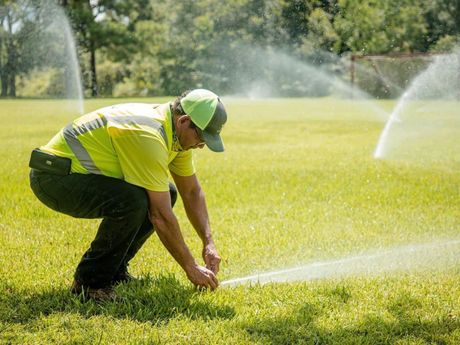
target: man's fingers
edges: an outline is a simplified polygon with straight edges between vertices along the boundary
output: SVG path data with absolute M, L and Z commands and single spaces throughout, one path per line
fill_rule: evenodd
M 215 264 L 214 265 L 214 271 L 213 269 L 214 274 L 217 274 L 219 272 L 220 264 L 220 260 L 217 260 Z
M 193 275 L 188 278 L 197 286 L 199 290 L 209 289 L 214 290 L 218 287 L 219 283 L 218 280 L 212 270 L 209 269 L 204 267 L 198 266 L 197 275 L 193 276 Z
M 219 285 L 219 283 L 217 277 L 213 274 L 211 277 L 212 280 L 215 286 L 216 289 Z
M 211 290 L 215 290 L 216 289 L 218 285 L 218 281 L 214 274 L 214 273 L 211 272 L 213 271 L 209 272 L 207 276 L 208 280 L 209 288 L 210 286 Z
M 211 288 L 209 289 L 214 290 L 218 287 L 219 284 L 217 279 L 215 275 L 211 272 L 210 271 L 207 275 L 207 282 L 205 283 L 207 288 Z
M 210 270 L 215 274 L 217 274 L 218 270 L 218 266 L 215 265 L 217 264 L 208 264 L 206 267 Z
M 216 265 L 210 265 L 209 268 L 215 275 L 219 272 L 219 268 L 218 264 Z
M 207 265 L 206 265 L 208 269 L 209 269 L 215 274 L 217 274 L 219 272 L 219 268 L 220 262 L 221 260 L 219 256 L 216 256 L 210 255 L 206 257 Z

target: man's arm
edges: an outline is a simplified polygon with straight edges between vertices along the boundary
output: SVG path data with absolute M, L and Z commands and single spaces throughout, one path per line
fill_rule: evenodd
M 209 221 L 205 197 L 204 193 L 195 174 L 190 176 L 181 176 L 171 173 L 181 196 L 187 215 L 191 223 L 197 232 L 203 243 L 203 252 L 202 254 L 207 268 L 211 270 L 214 274 L 218 273 L 221 259 L 217 252 L 212 236 Z
M 187 274 L 188 279 L 197 286 L 214 289 L 218 286 L 218 282 L 213 272 L 206 268 L 198 265 L 192 254 L 184 241 L 177 219 L 172 211 L 169 192 L 160 192 L 148 191 L 150 205 L 149 208 L 151 221 L 162 243 Z

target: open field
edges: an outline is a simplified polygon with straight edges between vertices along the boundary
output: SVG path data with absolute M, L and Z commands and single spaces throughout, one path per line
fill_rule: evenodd
M 215 154 L 205 149 L 196 153 L 198 176 L 206 193 L 215 240 L 223 260 L 219 279 L 223 281 L 257 273 L 370 254 L 368 262 L 345 261 L 338 269 L 331 266 L 323 278 L 297 282 L 225 286 L 212 293 L 196 291 L 154 234 L 130 265 L 132 274 L 145 277 L 141 282 L 118 286 L 120 300 L 108 303 L 82 302 L 68 292 L 74 269 L 80 257 L 94 236 L 97 224 L 96 220 L 77 220 L 51 211 L 37 201 L 28 187 L 28 160 L 31 149 L 42 144 L 76 115 L 64 101 L 38 100 L 0 100 L 0 177 L 0 344 L 441 344 L 460 344 L 460 161 L 446 160 L 432 164 L 413 164 L 409 161 L 382 161 L 373 159 L 372 154 L 388 113 L 395 104 L 389 100 L 375 103 L 329 99 L 251 100 L 226 99 L 230 120 L 223 133 L 226 149 L 225 154 Z M 200 256 L 200 242 L 190 226 L 179 202 L 176 211 L 186 239 L 196 256 Z M 86 111 L 123 100 L 104 99 L 86 101 Z M 442 114 L 444 106 L 452 110 L 452 104 L 437 104 L 435 109 Z M 427 246 L 428 250 L 410 250 L 418 245 Z M 372 259 L 372 255 L 383 251 L 388 254 Z M 387 267 L 392 260 L 397 256 L 398 265 Z M 166 100 L 142 99 L 142 103 Z M 395 254 L 392 248 L 404 248 Z

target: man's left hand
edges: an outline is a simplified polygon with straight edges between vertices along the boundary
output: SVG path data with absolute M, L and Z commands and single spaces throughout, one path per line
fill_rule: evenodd
M 210 270 L 215 274 L 217 274 L 219 270 L 219 267 L 221 260 L 220 256 L 218 254 L 214 244 L 212 243 L 211 243 L 204 246 L 202 256 L 203 254 L 203 259 L 206 265 L 206 268 Z

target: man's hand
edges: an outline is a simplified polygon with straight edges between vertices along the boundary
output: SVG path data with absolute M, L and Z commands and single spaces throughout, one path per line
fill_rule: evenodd
M 211 243 L 204 246 L 202 254 L 207 269 L 211 270 L 215 275 L 219 272 L 219 267 L 221 260 L 220 256 L 218 254 L 214 244 L 212 243 Z
M 206 268 L 199 265 L 195 265 L 186 271 L 188 279 L 196 286 L 203 288 L 209 288 L 214 291 L 219 285 L 218 281 L 213 272 Z

